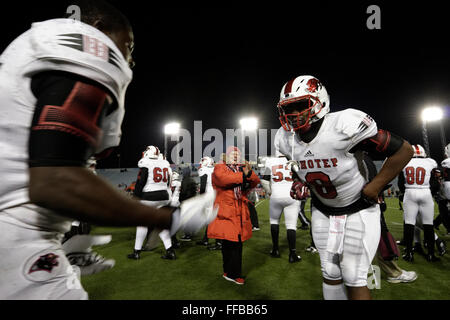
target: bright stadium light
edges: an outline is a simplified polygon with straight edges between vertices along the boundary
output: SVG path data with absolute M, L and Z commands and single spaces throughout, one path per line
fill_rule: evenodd
M 424 108 L 421 115 L 422 119 L 422 121 L 427 122 L 438 121 L 442 119 L 443 117 L 443 112 L 441 108 L 436 106 L 432 106 L 430 107 Z
M 164 126 L 164 132 L 166 135 L 169 134 L 176 134 L 178 133 L 180 128 L 180 124 L 176 122 L 171 122 L 173 123 L 169 123 Z
M 172 123 L 167 123 L 164 127 L 164 156 L 167 161 L 168 151 L 168 141 L 167 139 L 168 135 L 174 135 L 179 133 L 180 127 L 180 123 L 176 122 L 170 122 Z
M 257 129 L 258 127 L 258 121 L 256 118 L 252 117 L 247 117 L 249 118 L 242 118 L 240 121 L 241 128 L 245 131 L 253 131 Z

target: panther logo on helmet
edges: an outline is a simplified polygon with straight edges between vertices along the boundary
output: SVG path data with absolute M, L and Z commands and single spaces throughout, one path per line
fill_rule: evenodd
M 307 85 L 308 86 L 307 90 L 312 93 L 314 93 L 319 90 L 319 85 L 320 87 L 322 86 L 319 80 L 315 78 L 312 78 L 308 80 Z
M 304 132 L 308 131 L 313 123 L 321 119 L 330 111 L 329 104 L 329 97 L 326 89 L 318 79 L 312 76 L 307 75 L 300 76 L 286 83 L 281 90 L 280 100 L 277 106 L 279 113 L 279 119 L 284 130 L 289 131 L 295 131 Z

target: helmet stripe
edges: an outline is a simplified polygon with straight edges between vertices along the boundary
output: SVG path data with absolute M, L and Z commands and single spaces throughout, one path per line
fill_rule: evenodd
M 414 145 L 414 146 L 416 150 L 416 154 L 419 155 L 420 155 L 420 150 L 418 146 L 419 145 Z
M 290 81 L 285 85 L 284 95 L 286 95 L 290 93 L 291 93 L 292 90 L 293 82 L 296 80 L 294 79 Z

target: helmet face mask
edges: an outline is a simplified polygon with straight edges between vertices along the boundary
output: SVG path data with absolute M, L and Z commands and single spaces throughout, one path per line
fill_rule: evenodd
M 279 103 L 278 108 L 280 115 L 280 121 L 284 129 L 288 131 L 294 130 L 295 131 L 306 132 L 310 128 L 312 121 L 311 122 L 312 117 L 316 116 L 322 109 L 322 105 L 320 101 L 315 97 L 311 96 L 305 96 L 290 100 L 289 100 L 284 103 Z M 312 110 L 317 110 L 315 112 Z
M 282 89 L 280 96 L 280 100 L 278 104 L 279 118 L 283 128 L 287 131 L 298 131 L 302 133 L 308 131 L 313 123 L 324 117 L 329 111 L 329 97 L 325 88 L 316 77 L 308 76 L 300 76 L 285 84 Z

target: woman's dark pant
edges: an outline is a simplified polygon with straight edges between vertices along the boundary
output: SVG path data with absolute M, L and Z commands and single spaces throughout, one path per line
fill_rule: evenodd
M 222 245 L 223 267 L 224 273 L 227 273 L 227 277 L 234 279 L 242 277 L 241 273 L 242 271 L 242 255 L 243 243 L 241 242 L 241 238 L 239 235 L 239 240 L 240 241 L 236 242 L 225 240 L 222 241 Z

